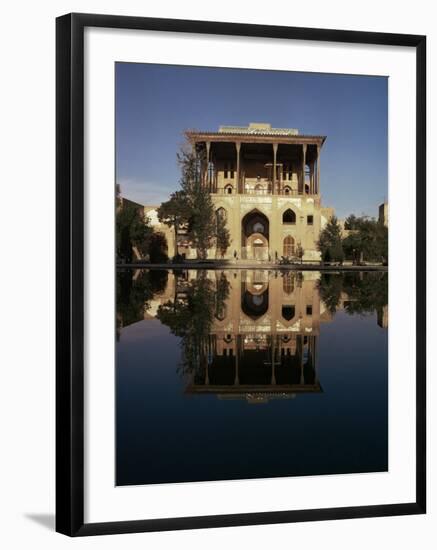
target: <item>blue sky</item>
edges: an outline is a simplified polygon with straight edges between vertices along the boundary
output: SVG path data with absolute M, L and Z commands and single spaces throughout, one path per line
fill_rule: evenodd
M 142 204 L 159 204 L 178 188 L 179 174 L 175 156 L 184 139 L 183 132 L 189 128 L 216 131 L 220 125 L 247 125 L 251 122 L 269 122 L 274 127 L 297 128 L 301 134 L 327 135 L 327 139 L 322 149 L 321 164 L 321 189 L 323 206 L 334 206 L 338 217 L 343 218 L 351 213 L 377 216 L 377 207 L 387 196 L 387 118 L 388 114 L 387 93 L 388 80 L 384 77 L 340 75 L 290 72 L 116 63 L 116 178 L 121 187 L 122 195 Z

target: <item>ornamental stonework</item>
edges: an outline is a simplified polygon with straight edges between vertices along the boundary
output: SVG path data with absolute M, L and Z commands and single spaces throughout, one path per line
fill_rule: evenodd
M 302 200 L 299 198 L 278 198 L 278 205 L 279 207 L 283 207 L 288 205 L 292 205 L 300 209 L 302 206 Z

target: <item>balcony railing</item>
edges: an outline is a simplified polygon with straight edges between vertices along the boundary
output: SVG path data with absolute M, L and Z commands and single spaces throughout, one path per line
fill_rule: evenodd
M 255 196 L 277 195 L 282 196 L 301 196 L 305 194 L 307 195 L 310 193 L 303 193 L 293 189 L 286 190 L 282 189 L 278 192 L 273 193 L 271 189 L 244 189 L 239 193 L 237 189 L 233 188 L 225 187 L 223 188 L 221 187 L 216 189 L 212 188 L 211 193 L 221 195 L 234 195 L 239 194 Z

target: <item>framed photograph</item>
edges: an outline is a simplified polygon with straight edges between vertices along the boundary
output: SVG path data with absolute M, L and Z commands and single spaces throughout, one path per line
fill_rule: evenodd
M 84 14 L 70 14 L 57 18 L 57 531 L 74 536 L 416 514 L 426 513 L 425 444 L 425 187 L 426 161 L 425 98 L 425 36 Z

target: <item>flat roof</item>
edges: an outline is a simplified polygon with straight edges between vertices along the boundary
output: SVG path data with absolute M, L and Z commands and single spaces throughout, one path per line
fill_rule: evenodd
M 311 135 L 299 134 L 299 130 L 295 128 L 274 128 L 268 123 L 251 123 L 247 126 L 220 126 L 218 131 L 189 130 L 185 132 L 187 138 L 194 142 L 211 141 L 217 142 L 222 141 L 224 142 L 229 141 L 264 142 L 293 143 L 310 143 L 323 144 L 327 136 L 319 135 Z
M 294 128 L 272 128 L 271 124 L 267 123 L 255 123 L 251 122 L 248 126 L 220 126 L 218 132 L 218 133 L 223 134 L 237 134 L 260 135 L 275 135 L 294 136 L 299 134 L 298 129 Z

